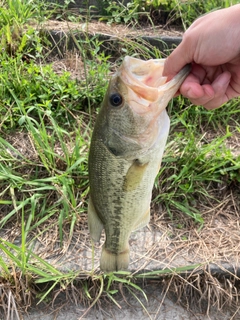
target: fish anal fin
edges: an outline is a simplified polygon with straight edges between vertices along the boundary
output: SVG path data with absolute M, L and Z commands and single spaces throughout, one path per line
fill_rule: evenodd
M 124 271 L 128 269 L 129 261 L 129 247 L 127 246 L 125 250 L 119 253 L 113 253 L 109 250 L 104 247 L 103 247 L 101 256 L 100 265 L 100 269 L 104 272 Z
M 138 223 L 134 226 L 134 230 L 132 231 L 135 231 L 144 227 L 149 223 L 150 217 L 150 208 L 149 208 L 142 217 L 140 221 L 138 221 Z
M 140 163 L 138 160 L 135 160 L 129 168 L 124 180 L 123 189 L 125 191 L 132 191 L 134 190 L 138 187 L 142 180 L 144 174 L 147 167 L 148 163 L 143 163 L 145 164 Z
M 104 228 L 103 224 L 98 215 L 95 208 L 91 198 L 91 196 L 89 197 L 88 210 L 88 224 L 91 237 L 94 242 L 98 242 L 100 240 L 102 231 Z

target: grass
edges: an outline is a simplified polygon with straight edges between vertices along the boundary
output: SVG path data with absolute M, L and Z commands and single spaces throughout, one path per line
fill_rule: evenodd
M 239 131 L 239 113 L 238 102 L 231 102 L 224 108 L 211 112 L 207 112 L 200 107 L 186 106 L 185 102 L 179 97 L 178 114 L 174 113 L 173 108 L 169 111 L 172 122 L 172 126 L 169 141 L 161 169 L 158 176 L 162 183 L 156 182 L 156 196 L 154 200 L 158 202 L 166 201 L 169 214 L 175 206 L 200 223 L 204 223 L 199 211 L 195 208 L 196 204 L 196 200 L 201 201 L 209 197 L 209 190 L 224 180 L 229 185 L 235 182 L 240 183 L 239 168 L 239 154 L 235 157 L 227 146 L 227 141 Z M 221 130 L 221 135 L 216 134 L 218 130 Z M 210 140 L 206 131 L 210 132 Z
M 70 72 L 56 73 L 44 54 L 46 50 L 47 39 L 43 38 L 38 29 L 32 27 L 30 22 L 35 21 L 37 25 L 52 13 L 30 1 L 2 1 L 0 20 L 2 45 L 3 50 L 0 63 L 0 196 L 0 246 L 1 292 L 0 305 L 8 320 L 20 316 L 21 304 L 29 306 L 32 298 L 36 298 L 38 302 L 47 301 L 49 295 L 67 290 L 71 286 L 73 298 L 89 302 L 89 307 L 86 312 L 97 303 L 100 297 L 105 297 L 118 306 L 117 294 L 124 288 L 145 308 L 139 298 L 139 294 L 148 299 L 138 280 L 150 278 L 158 279 L 163 275 L 169 277 L 194 269 L 199 265 L 168 268 L 152 272 L 135 274 L 124 272 L 105 275 L 93 270 L 61 270 L 45 258 L 54 250 L 67 250 L 73 241 L 76 233 L 81 234 L 86 228 L 86 218 L 88 191 L 87 159 L 91 133 L 96 113 L 104 96 L 110 71 L 114 71 L 121 61 L 121 57 L 114 63 L 114 57 L 101 52 L 102 42 L 96 37 L 86 36 L 84 41 L 75 40 L 79 53 L 81 76 L 76 80 L 72 79 Z M 167 108 L 171 119 L 171 130 L 161 170 L 156 181 L 153 200 L 153 208 L 162 204 L 173 221 L 180 212 L 190 219 L 195 226 L 203 228 L 205 220 L 197 203 L 206 205 L 212 201 L 221 203 L 221 195 L 213 192 L 217 187 L 239 190 L 240 176 L 240 154 L 234 153 L 233 136 L 239 141 L 240 129 L 238 100 L 231 101 L 226 106 L 215 111 L 207 111 L 200 107 L 194 107 L 187 101 L 180 97 L 173 100 Z M 123 53 L 148 58 L 154 53 L 155 57 L 160 57 L 161 53 L 155 48 L 130 42 L 123 43 Z M 42 251 L 35 253 L 36 244 L 40 242 L 45 249 L 45 241 L 49 241 L 49 252 Z M 178 2 L 179 8 L 178 12 L 185 21 L 183 11 L 187 3 Z M 183 230 L 184 224 L 179 220 L 178 227 Z M 138 17 L 136 11 L 131 12 L 135 20 Z M 207 3 L 204 11 L 212 10 Z M 76 297 L 76 291 L 80 290 L 80 296 Z M 74 63 L 73 54 L 69 59 Z
M 117 1 L 101 0 L 102 4 L 101 20 L 105 20 L 109 23 L 122 23 L 134 25 L 138 25 L 139 21 L 145 22 L 147 21 L 153 25 L 157 23 L 165 25 L 177 24 L 182 26 L 185 29 L 190 26 L 192 22 L 200 16 L 215 9 L 226 8 L 240 2 L 237 0 L 216 0 L 209 2 L 202 0 L 155 0 L 149 1 L 133 0 L 126 4 L 121 1 Z

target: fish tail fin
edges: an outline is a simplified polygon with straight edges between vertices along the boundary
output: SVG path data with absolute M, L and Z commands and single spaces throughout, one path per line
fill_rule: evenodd
M 129 264 L 129 248 L 117 254 L 113 253 L 104 247 L 103 246 L 100 263 L 100 267 L 102 271 L 107 272 L 122 271 L 127 269 Z

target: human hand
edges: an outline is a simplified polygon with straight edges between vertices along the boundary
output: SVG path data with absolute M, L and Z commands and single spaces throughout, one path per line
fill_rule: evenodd
M 190 73 L 183 83 L 179 90 L 182 95 L 190 99 L 193 104 L 198 105 L 202 105 L 207 109 L 213 109 L 219 107 L 224 103 L 233 98 L 240 96 L 240 5 L 236 5 L 229 8 L 216 11 L 208 14 L 196 20 L 183 35 L 183 40 L 175 50 L 168 57 L 162 74 L 170 79 L 175 75 L 188 63 L 192 63 L 192 69 Z

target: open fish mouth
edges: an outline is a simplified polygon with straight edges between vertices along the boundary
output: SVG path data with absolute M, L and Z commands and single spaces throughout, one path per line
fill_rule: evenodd
M 167 96 L 174 95 L 185 78 L 190 71 L 191 67 L 190 65 L 186 65 L 174 78 L 167 82 L 167 77 L 162 76 L 164 65 L 166 59 L 153 59 L 145 61 L 128 56 L 127 55 L 124 59 L 122 64 L 118 71 L 118 75 L 125 84 L 129 89 L 128 96 L 129 101 L 135 101 L 140 98 L 142 106 L 149 106 L 149 103 L 158 102 L 165 94 L 167 91 Z

